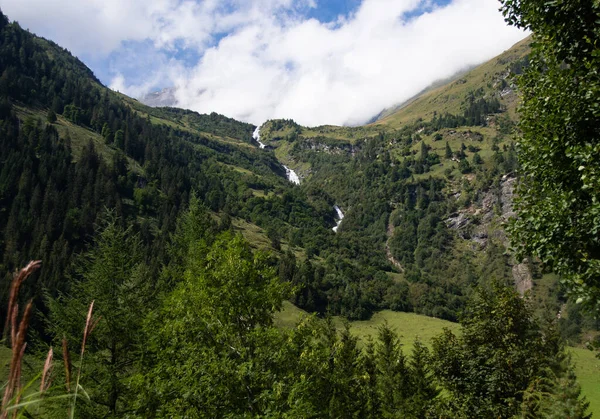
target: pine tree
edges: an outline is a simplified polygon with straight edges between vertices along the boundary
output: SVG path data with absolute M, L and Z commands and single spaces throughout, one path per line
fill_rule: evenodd
M 480 289 L 465 311 L 462 321 L 462 336 L 458 337 L 448 330 L 433 342 L 433 365 L 435 374 L 448 395 L 445 399 L 453 416 L 509 418 L 522 413 L 538 414 L 539 403 L 534 400 L 540 394 L 550 394 L 548 402 L 563 394 L 569 394 L 569 399 L 564 401 L 564 408 L 573 409 L 581 413 L 585 412 L 585 401 L 579 400 L 577 388 L 573 387 L 568 374 L 564 375 L 564 350 L 558 334 L 543 331 L 535 319 L 530 305 L 513 289 L 495 282 L 490 289 Z M 540 383 L 547 383 L 541 388 Z
M 435 384 L 435 380 L 430 366 L 431 358 L 429 350 L 418 338 L 414 343 L 412 355 L 409 362 L 410 380 L 410 411 L 412 416 L 418 418 L 426 417 L 426 414 L 439 392 Z
M 377 369 L 377 384 L 380 403 L 380 414 L 384 417 L 397 417 L 406 412 L 406 399 L 408 398 L 409 384 L 408 369 L 406 363 L 406 359 L 402 351 L 398 337 L 389 327 L 387 323 L 379 328 L 378 335 L 378 339 L 375 348 L 375 357 Z
M 52 108 L 50 108 L 47 113 L 46 120 L 51 124 L 57 121 L 57 116 L 55 112 Z
M 445 151 L 445 158 L 447 159 L 451 159 L 453 155 L 453 152 L 451 148 L 450 147 L 448 142 L 446 142 Z
M 55 299 L 49 298 L 51 334 L 59 341 L 66 337 L 73 353 L 77 353 L 90 302 L 95 301 L 95 313 L 103 318 L 88 339 L 82 383 L 91 399 L 91 405 L 82 404 L 86 417 L 98 417 L 115 416 L 128 409 L 131 401 L 127 381 L 133 373 L 132 367 L 140 351 L 142 320 L 149 307 L 152 285 L 146 281 L 139 237 L 130 230 L 122 228 L 119 219 L 109 212 L 102 228 L 98 231 L 93 246 L 79 258 L 77 270 L 78 274 L 71 284 L 71 291 Z

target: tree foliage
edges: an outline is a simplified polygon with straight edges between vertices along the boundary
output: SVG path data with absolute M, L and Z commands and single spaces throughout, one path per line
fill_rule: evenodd
M 598 307 L 600 299 L 600 34 L 598 23 L 600 16 L 600 5 L 597 1 L 577 0 L 572 1 L 518 0 L 503 0 L 502 11 L 510 24 L 533 31 L 534 43 L 529 65 L 520 79 L 523 102 L 521 107 L 519 159 L 521 166 L 521 178 L 517 192 L 516 209 L 520 217 L 512 225 L 513 240 L 521 255 L 529 254 L 539 257 L 547 266 L 564 275 L 570 292 Z
M 446 400 L 446 409 L 452 412 L 453 417 L 486 417 L 509 418 L 526 411 L 534 417 L 541 414 L 539 405 L 527 403 L 530 392 L 542 381 L 553 383 L 546 387 L 546 397 L 558 397 L 566 393 L 561 387 L 571 374 L 564 351 L 556 334 L 542 328 L 534 318 L 530 304 L 512 289 L 495 282 L 489 290 L 481 289 L 469 304 L 462 320 L 462 336 L 457 336 L 447 330 L 433 342 L 434 370 L 443 387 L 451 395 Z M 587 403 L 579 397 L 579 390 L 575 386 L 570 393 L 569 404 L 580 414 L 572 417 L 584 418 Z M 562 368 L 552 368 L 564 361 Z M 544 392 L 539 388 L 539 394 Z

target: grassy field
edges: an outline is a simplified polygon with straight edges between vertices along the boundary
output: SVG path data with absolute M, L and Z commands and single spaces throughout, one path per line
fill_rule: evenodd
M 453 323 L 448 321 L 412 313 L 396 312 L 388 310 L 384 310 L 374 314 L 371 319 L 364 321 L 355 321 L 350 323 L 350 329 L 353 334 L 363 341 L 371 337 L 376 340 L 379 327 L 387 323 L 392 329 L 398 333 L 405 353 L 409 354 L 412 350 L 415 340 L 419 339 L 425 344 L 429 346 L 433 338 L 441 334 L 445 327 L 457 333 L 460 327 L 457 323 Z M 333 321 L 342 328 L 344 320 L 336 317 Z
M 424 344 L 430 345 L 432 338 L 440 334 L 444 328 L 448 328 L 454 332 L 458 332 L 460 327 L 457 323 L 453 323 L 448 321 L 412 313 L 396 312 L 388 310 L 383 310 L 373 315 L 372 318 L 366 321 L 358 321 L 350 322 L 350 331 L 361 340 L 366 340 L 369 336 L 377 338 L 378 328 L 386 322 L 391 328 L 397 332 L 400 337 L 405 351 L 411 351 L 414 342 L 418 337 Z M 281 327 L 294 327 L 302 315 L 307 313 L 286 301 L 282 311 L 276 314 L 275 323 Z M 344 323 L 344 319 L 336 316 L 333 319 L 337 327 L 342 328 Z
M 594 415 L 594 417 L 600 417 L 600 360 L 595 357 L 595 353 L 583 348 L 570 348 L 572 355 L 572 359 L 575 364 L 575 370 L 577 377 L 582 389 L 582 392 L 590 403 L 589 409 Z

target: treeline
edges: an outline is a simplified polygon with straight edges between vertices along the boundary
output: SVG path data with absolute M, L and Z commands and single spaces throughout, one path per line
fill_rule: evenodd
M 200 114 L 194 111 L 177 108 L 167 107 L 161 108 L 151 108 L 146 110 L 154 116 L 164 118 L 170 121 L 176 121 L 180 123 L 191 127 L 199 131 L 214 134 L 218 136 L 234 138 L 235 139 L 241 139 L 247 142 L 251 142 L 254 126 L 248 123 L 244 123 L 214 112 L 210 114 Z
M 79 258 L 77 275 L 71 279 L 70 292 L 50 300 L 50 334 L 56 337 L 56 347 L 69 352 L 67 368 L 54 367 L 53 386 L 41 401 L 45 417 L 62 417 L 71 408 L 77 417 L 356 417 L 373 418 L 536 417 L 552 414 L 585 419 L 587 404 L 579 395 L 579 388 L 556 328 L 556 320 L 541 323 L 533 315 L 529 302 L 499 281 L 479 290 L 467 306 L 460 335 L 447 331 L 433 340 L 431 349 L 417 340 L 410 351 L 404 351 L 401 339 L 387 325 L 380 328 L 375 339 L 360 343 L 346 328 L 338 331 L 331 322 L 306 316 L 293 329 L 280 329 L 273 326 L 273 316 L 290 290 L 290 284 L 280 281 L 266 254 L 252 252 L 244 239 L 219 226 L 193 196 L 188 210 L 180 217 L 168 247 L 171 258 L 156 282 L 148 283 L 140 236 L 120 226 L 119 219 L 109 214 L 91 249 Z M 82 374 L 78 383 L 87 395 L 71 402 L 63 397 L 65 379 L 73 392 L 74 384 L 65 375 L 72 365 L 82 364 Z M 82 328 L 87 319 L 100 319 L 87 337 L 83 360 L 79 357 Z M 88 301 L 94 299 L 93 313 L 88 313 Z M 38 404 L 32 403 L 23 408 L 33 412 Z

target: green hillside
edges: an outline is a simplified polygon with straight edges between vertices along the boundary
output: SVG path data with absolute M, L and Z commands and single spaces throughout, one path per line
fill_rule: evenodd
M 387 323 L 391 329 L 395 331 L 399 336 L 403 346 L 403 350 L 409 352 L 412 350 L 414 341 L 418 339 L 429 346 L 433 338 L 441 334 L 445 327 L 456 333 L 459 329 L 459 324 L 440 319 L 419 315 L 414 313 L 396 312 L 388 310 L 383 310 L 374 314 L 369 320 L 355 321 L 350 322 L 350 331 L 363 342 L 367 341 L 370 338 L 375 339 L 378 333 L 378 329 L 382 326 Z M 306 312 L 298 308 L 289 302 L 285 302 L 282 310 L 275 315 L 275 322 L 279 327 L 294 328 L 303 316 L 309 316 Z M 345 319 L 338 317 L 334 317 L 334 322 L 338 329 L 342 329 Z
M 360 276 L 348 269 L 335 271 L 341 278 L 317 287 L 327 289 L 327 299 L 337 301 L 333 313 L 356 319 L 368 317 L 370 313 L 383 309 L 406 310 L 455 321 L 466 298 L 476 284 L 494 277 L 515 281 L 512 271 L 516 264 L 505 251 L 507 244 L 501 225 L 510 212 L 513 178 L 508 176 L 517 169 L 516 152 L 513 143 L 514 115 L 507 105 L 509 98 L 498 100 L 487 91 L 498 91 L 501 86 L 480 87 L 485 69 L 497 69 L 489 77 L 509 77 L 504 70 L 513 68 L 515 74 L 527 50 L 525 41 L 501 56 L 463 76 L 471 82 L 455 100 L 462 108 L 451 115 L 445 107 L 429 102 L 430 118 L 392 126 L 385 124 L 374 124 L 363 127 L 303 127 L 291 120 L 268 121 L 260 128 L 261 140 L 286 165 L 296 171 L 302 180 L 301 188 L 311 196 L 320 197 L 341 208 L 345 216 L 336 235 L 338 245 L 337 254 L 349 255 L 364 273 Z M 348 278 L 357 278 L 359 286 L 343 287 Z M 403 109 L 412 112 L 422 102 L 416 101 Z M 310 307 L 298 297 L 295 302 L 304 307 Z M 334 293 L 332 283 L 344 289 Z M 364 275 L 372 275 L 373 280 L 364 281 Z M 454 89 L 454 84 L 439 89 Z
M 452 114 L 461 114 L 464 110 L 465 102 L 469 93 L 479 91 L 482 97 L 496 97 L 506 109 L 511 118 L 516 118 L 516 106 L 518 101 L 511 75 L 520 74 L 530 50 L 531 37 L 528 37 L 497 57 L 460 76 L 454 81 L 427 91 L 397 107 L 383 113 L 373 125 L 377 126 L 382 125 L 397 128 L 420 119 L 425 121 L 430 120 L 435 112 L 439 115 L 447 113 Z
M 175 108 L 152 108 L 103 86 L 88 68 L 66 50 L 23 29 L 0 12 L 0 297 L 5 340 L 29 367 L 20 372 L 23 379 L 35 376 L 50 345 L 56 350 L 52 391 L 36 400 L 44 409 L 19 404 L 19 370 L 6 382 L 9 351 L 0 351 L 6 404 L 28 417 L 63 417 L 66 411 L 77 417 L 407 417 L 535 417 L 547 408 L 580 409 L 576 383 L 570 376 L 561 341 L 580 347 L 599 332 L 598 321 L 568 298 L 565 282 L 538 259 L 515 260 L 504 225 L 514 215 L 513 200 L 519 167 L 515 142 L 518 94 L 515 83 L 528 63 L 529 39 L 445 85 L 432 88 L 372 124 L 361 127 L 304 127 L 291 120 L 268 120 L 259 130 L 264 149 L 252 138 L 256 127 L 215 113 L 207 115 Z M 574 348 L 584 393 L 598 413 L 596 360 Z M 43 260 L 23 276 L 12 275 L 32 260 Z M 289 168 L 298 173 L 300 185 L 288 180 Z

